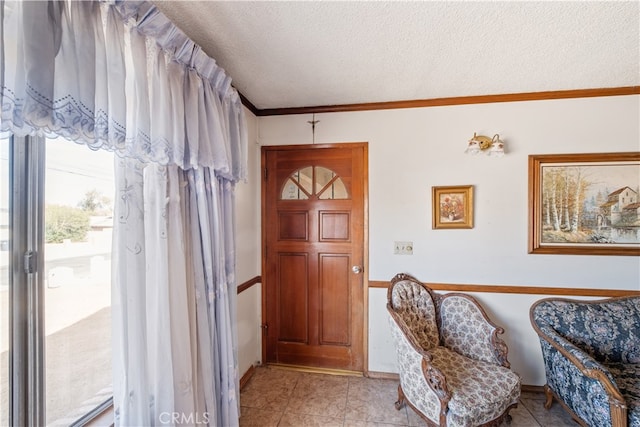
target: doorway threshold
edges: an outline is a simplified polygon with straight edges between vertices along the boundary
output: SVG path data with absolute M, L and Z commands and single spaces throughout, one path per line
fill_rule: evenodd
M 343 376 L 362 377 L 364 376 L 362 372 L 356 371 L 336 369 L 293 365 L 273 363 L 268 363 L 267 366 L 271 368 L 287 370 L 310 373 L 315 373 L 331 375 Z

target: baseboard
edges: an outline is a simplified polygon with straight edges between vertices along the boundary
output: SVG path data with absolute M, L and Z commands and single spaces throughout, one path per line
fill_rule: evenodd
M 369 371 L 366 376 L 373 379 L 384 379 L 399 380 L 399 374 L 395 373 L 380 372 L 374 371 Z
M 523 392 L 538 393 L 544 393 L 544 386 L 530 385 L 522 385 L 521 387 L 521 391 Z
M 247 371 L 245 373 L 240 379 L 239 383 L 240 387 L 241 391 L 246 385 L 254 374 L 255 372 L 255 366 L 251 365 Z

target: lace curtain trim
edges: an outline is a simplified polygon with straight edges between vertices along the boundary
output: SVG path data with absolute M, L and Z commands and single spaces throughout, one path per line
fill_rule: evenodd
M 1 41 L 0 100 L 1 104 L 0 131 L 23 135 L 59 135 L 95 149 L 107 149 L 121 156 L 164 165 L 174 164 L 183 169 L 211 167 L 218 176 L 233 181 L 245 179 L 247 134 L 244 113 L 240 98 L 223 69 L 148 1 L 87 2 L 0 2 L 2 20 Z

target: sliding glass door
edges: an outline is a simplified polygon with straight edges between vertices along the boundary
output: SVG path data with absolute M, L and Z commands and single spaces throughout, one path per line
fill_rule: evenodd
M 9 194 L 10 184 L 9 161 L 9 139 L 0 139 L 0 426 L 5 426 L 9 425 L 9 361 L 8 357 L 9 343 L 9 332 L 10 328 L 9 321 L 9 220 Z
M 2 377 L 3 390 L 7 392 L 6 408 L 9 425 L 32 426 L 44 425 L 43 387 L 44 383 L 43 366 L 44 342 L 42 313 L 43 307 L 42 289 L 40 285 L 42 276 L 38 267 L 42 265 L 43 219 L 42 199 L 43 195 L 43 175 L 44 147 L 36 138 L 28 137 L 22 138 L 12 137 L 7 141 L 2 139 L 3 151 L 6 156 L 7 178 L 1 186 L 7 190 L 8 197 L 3 197 L 2 207 L 7 216 L 5 268 L 3 275 L 6 279 L 6 308 L 2 313 L 2 318 L 7 320 L 7 346 L 7 374 Z
M 77 425 L 94 408 L 107 406 L 112 395 L 110 289 L 112 210 L 114 193 L 113 153 L 94 150 L 59 137 L 50 141 L 40 137 L 15 138 L 0 141 L 0 425 Z
M 44 216 L 44 276 L 45 371 L 46 425 L 67 425 L 85 415 L 88 408 L 97 406 L 111 397 L 111 283 L 110 279 L 114 181 L 113 176 L 113 153 L 105 151 L 93 151 L 85 146 L 60 138 L 46 141 Z

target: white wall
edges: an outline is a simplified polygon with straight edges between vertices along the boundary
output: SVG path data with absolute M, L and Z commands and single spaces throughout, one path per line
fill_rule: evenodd
M 237 283 L 241 284 L 261 274 L 260 227 L 260 182 L 259 178 L 260 162 L 260 150 L 257 144 L 257 118 L 245 108 L 247 121 L 249 145 L 248 150 L 248 181 L 237 184 L 236 189 L 236 227 L 237 265 L 236 269 Z M 252 365 L 261 360 L 261 285 L 258 284 L 239 294 L 237 301 L 238 349 L 239 372 L 242 377 Z
M 527 255 L 528 205 L 528 154 L 539 154 L 638 151 L 640 147 L 640 96 L 620 96 L 611 97 L 519 102 L 356 112 L 316 114 L 316 143 L 369 142 L 369 280 L 388 280 L 399 272 L 408 272 L 426 282 L 523 286 L 630 289 L 640 290 L 640 260 L 636 257 L 612 256 Z M 496 323 L 508 330 L 505 335 L 513 368 L 522 375 L 524 384 L 539 385 L 544 384 L 544 373 L 536 337 L 529 323 L 529 306 L 543 295 L 524 295 L 477 293 Z M 474 185 L 475 227 L 463 230 L 431 230 L 431 186 Z M 385 289 L 370 289 L 369 294 L 369 371 L 395 372 L 395 358 L 385 316 Z M 258 117 L 257 142 L 261 145 L 305 144 L 312 142 L 310 115 Z M 507 155 L 500 159 L 462 154 L 473 132 L 491 136 L 498 132 L 506 144 Z M 238 198 L 239 209 L 260 211 L 259 179 L 250 181 L 252 200 Z M 414 241 L 414 255 L 392 255 L 393 241 Z M 248 251 L 259 257 L 259 226 L 245 242 L 258 247 Z M 259 173 L 259 147 L 250 144 L 257 157 L 254 173 Z
M 261 345 L 261 330 L 260 326 L 261 322 L 261 284 L 257 284 L 246 290 L 238 295 L 237 304 L 238 358 L 238 367 L 240 376 L 244 375 L 252 366 L 261 363 L 262 354 Z
M 257 131 L 258 125 L 257 118 L 245 108 L 245 114 L 247 122 L 248 138 L 248 149 L 247 180 L 237 184 L 235 193 L 236 203 L 236 227 L 237 283 L 242 283 L 256 276 L 261 275 L 260 224 L 261 188 L 260 173 L 260 149 L 257 139 Z

